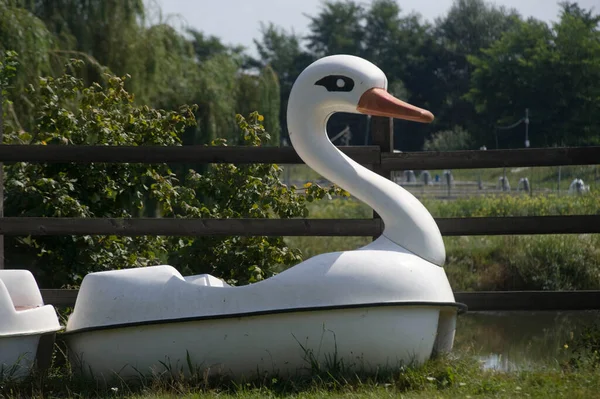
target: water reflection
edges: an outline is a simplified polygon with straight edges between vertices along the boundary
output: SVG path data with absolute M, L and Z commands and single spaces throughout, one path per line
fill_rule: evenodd
M 558 368 L 561 362 L 568 359 L 570 351 L 564 348 L 565 343 L 572 337 L 577 335 L 584 327 L 600 322 L 600 311 L 536 312 L 514 311 L 516 312 L 470 312 L 459 317 L 455 343 L 455 350 L 459 352 L 473 354 L 480 360 L 483 368 L 506 371 L 510 371 L 537 368 Z

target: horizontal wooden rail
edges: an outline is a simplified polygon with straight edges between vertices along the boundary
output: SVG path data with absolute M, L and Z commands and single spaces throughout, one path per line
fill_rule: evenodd
M 483 235 L 514 235 L 537 234 L 573 234 L 600 233 L 600 215 L 570 215 L 568 216 L 538 216 L 516 217 L 486 217 L 464 218 L 441 218 L 435 219 L 443 235 L 450 236 Z
M 332 236 L 372 236 L 381 234 L 381 221 L 370 219 L 185 219 L 149 218 L 127 219 L 92 218 L 9 218 L 0 218 L 0 234 L 5 235 L 114 235 L 131 236 L 152 235 L 175 236 Z
M 76 300 L 78 293 L 78 289 L 40 289 L 44 304 L 50 304 L 57 307 L 71 307 L 75 305 Z
M 158 218 L 119 219 L 103 218 L 51 218 L 29 217 L 0 217 L 0 235 L 110 235 L 134 236 L 149 235 L 184 236 L 258 236 L 376 236 L 382 233 L 382 222 L 378 219 L 180 219 Z M 569 234 L 600 233 L 600 215 L 575 215 L 568 216 L 512 217 L 440 218 L 436 219 L 442 234 L 448 236 L 483 235 L 550 234 Z
M 567 147 L 563 148 L 550 148 L 528 149 L 458 151 L 438 152 L 381 153 L 382 170 L 416 170 L 439 169 L 466 169 L 512 167 L 554 166 L 567 165 L 589 165 L 600 164 L 600 147 Z
M 469 311 L 527 311 L 540 310 L 544 311 L 575 310 L 600 310 L 600 291 L 504 291 L 502 292 L 459 292 L 455 293 L 456 302 L 467 304 Z M 73 307 L 79 290 L 69 289 L 41 289 L 42 295 L 45 303 L 60 307 Z
M 262 163 L 297 164 L 302 162 L 292 147 L 251 147 L 239 146 L 221 147 L 199 146 L 103 146 L 53 145 L 0 145 L 0 162 L 9 162 L 58 163 L 65 162 L 88 163 L 94 162 L 103 163 Z M 474 151 L 382 153 L 378 146 L 345 146 L 337 148 L 361 164 L 381 164 L 382 170 L 463 169 L 538 166 L 581 165 L 600 164 L 600 147 L 579 147 Z
M 195 163 L 199 164 L 218 163 L 263 163 L 298 164 L 303 162 L 292 147 L 265 147 L 229 146 L 225 147 L 211 146 L 117 146 L 41 145 L 0 145 L 0 162 L 62 163 L 66 162 L 87 163 L 95 162 L 102 163 Z M 343 146 L 338 148 L 357 162 L 364 164 L 380 164 L 380 151 L 378 146 Z

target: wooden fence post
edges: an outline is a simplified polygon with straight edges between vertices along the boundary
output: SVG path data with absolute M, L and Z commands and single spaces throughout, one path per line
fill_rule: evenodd
M 393 139 L 393 118 L 383 117 L 371 117 L 370 133 L 372 138 L 373 144 L 380 147 L 380 153 L 393 153 L 394 148 Z M 392 176 L 392 170 L 385 171 L 382 167 L 381 163 L 373 165 L 373 171 L 382 176 L 390 180 Z M 380 219 L 380 216 L 373 210 L 373 219 Z M 375 235 L 373 239 L 378 238 Z

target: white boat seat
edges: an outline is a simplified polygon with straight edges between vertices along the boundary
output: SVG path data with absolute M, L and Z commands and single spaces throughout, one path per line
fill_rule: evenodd
M 15 310 L 18 311 L 23 311 L 31 309 L 34 309 L 40 306 L 14 306 Z
M 27 270 L 0 270 L 0 321 L 0 337 L 39 334 L 56 331 L 61 328 L 54 308 L 50 305 L 44 305 L 40 291 L 32 274 Z

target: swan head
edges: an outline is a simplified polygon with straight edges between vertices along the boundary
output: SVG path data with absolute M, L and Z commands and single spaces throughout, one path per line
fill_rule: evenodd
M 346 55 L 335 55 L 320 59 L 308 66 L 298 77 L 291 90 L 287 112 L 288 133 L 294 149 L 306 164 L 326 178 L 347 190 L 357 198 L 371 206 L 381 217 L 385 226 L 383 234 L 389 241 L 436 265 L 442 266 L 445 259 L 445 248 L 438 226 L 428 210 L 411 194 L 396 184 L 358 164 L 335 148 L 326 134 L 327 119 L 334 113 L 341 112 L 396 118 L 425 123 L 433 121 L 433 116 L 430 112 L 397 99 L 387 92 L 387 79 L 383 71 L 370 62 L 358 57 Z
M 316 114 L 321 119 L 326 119 L 335 112 L 359 113 L 370 115 L 390 117 L 419 122 L 428 123 L 435 119 L 429 111 L 413 106 L 394 97 L 387 92 L 387 79 L 382 70 L 370 62 L 359 57 L 347 55 L 335 55 L 322 58 L 309 65 L 298 77 L 292 88 L 288 110 L 288 118 L 295 119 L 291 112 L 292 108 L 296 115 Z

